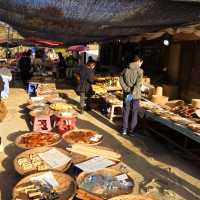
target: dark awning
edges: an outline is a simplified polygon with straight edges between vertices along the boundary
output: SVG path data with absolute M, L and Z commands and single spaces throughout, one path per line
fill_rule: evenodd
M 14 27 L 23 37 L 35 37 L 58 41 L 62 41 L 66 43 L 81 43 L 126 37 L 130 35 L 135 35 L 147 32 L 151 32 L 173 26 L 177 26 L 185 24 L 198 22 L 200 18 L 200 4 L 193 1 L 165 0 L 83 0 L 9 0 L 5 1 L 0 1 L 0 19 Z

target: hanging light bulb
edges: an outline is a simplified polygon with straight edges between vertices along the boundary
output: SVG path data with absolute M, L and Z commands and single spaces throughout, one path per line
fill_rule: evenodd
M 169 46 L 170 45 L 170 41 L 168 39 L 164 39 L 163 42 L 164 46 Z

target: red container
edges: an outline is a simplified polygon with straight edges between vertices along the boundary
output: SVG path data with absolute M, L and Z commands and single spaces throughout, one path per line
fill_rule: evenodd
M 76 116 L 72 116 L 74 117 L 58 117 L 56 121 L 56 128 L 58 133 L 62 135 L 63 134 L 68 131 L 74 129 L 76 127 L 76 123 L 77 121 Z

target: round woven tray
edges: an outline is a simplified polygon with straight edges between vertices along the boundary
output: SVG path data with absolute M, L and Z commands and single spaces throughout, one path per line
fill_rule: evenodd
M 52 116 L 54 113 L 52 110 L 47 108 L 48 109 L 42 110 L 43 109 L 39 110 L 41 109 L 36 109 L 29 112 L 29 114 L 31 117 L 44 116 Z
M 78 114 L 77 113 L 77 112 L 73 110 L 68 113 L 71 113 L 71 115 L 67 116 L 63 116 L 62 113 L 62 111 L 54 111 L 54 115 L 58 118 L 64 118 L 62 119 L 67 118 L 76 118 Z M 65 112 L 64 110 L 63 112 Z M 68 112 L 68 111 L 67 110 L 67 112 Z
M 34 132 L 31 132 L 24 134 L 17 137 L 15 141 L 16 146 L 20 147 L 18 148 L 28 149 L 32 149 L 38 147 L 47 147 L 56 145 L 61 142 L 62 138 L 59 134 L 51 132 L 48 132 L 49 135 L 49 133 L 52 134 L 57 138 L 56 141 L 50 144 L 42 145 L 44 146 L 36 145 L 35 146 L 33 145 L 32 147 L 28 147 L 24 144 L 21 144 L 21 140 L 23 137 L 35 134 L 47 134 L 45 133 L 38 133 Z
M 76 184 L 74 180 L 70 176 L 60 172 L 51 171 L 56 181 L 58 182 L 59 186 L 53 189 L 59 194 L 59 200 L 72 200 L 75 195 L 76 191 Z M 19 181 L 13 190 L 13 200 L 19 199 L 23 200 L 27 200 L 29 199 L 28 196 L 17 191 L 20 188 L 26 186 L 29 182 L 30 184 L 30 179 L 32 178 L 43 174 L 47 172 L 41 172 L 39 173 L 33 174 L 26 177 Z
M 49 107 L 48 106 L 48 105 L 44 103 L 33 103 L 35 104 L 31 104 L 27 106 L 27 109 L 32 110 L 39 109 L 43 109 L 43 110 Z
M 29 99 L 27 103 L 30 105 L 32 104 L 39 103 L 47 103 L 47 102 L 44 98 L 40 98 L 40 100 L 35 100 Z
M 77 144 L 75 143 L 82 144 L 93 145 L 97 145 L 101 143 L 103 141 L 103 137 L 98 141 L 97 142 L 93 142 L 88 139 L 96 135 L 97 133 L 94 131 L 86 129 L 75 129 L 70 131 L 69 131 L 64 134 L 62 135 L 64 136 L 62 136 L 65 142 L 69 144 Z M 78 132 L 91 132 L 91 135 L 93 136 L 85 137 L 83 138 L 85 139 L 81 139 L 81 136 L 78 136 L 78 133 L 77 136 L 73 135 L 77 133 Z M 74 138 L 69 137 L 71 136 Z M 77 138 L 80 137 L 80 139 Z
M 115 170 L 108 168 L 100 170 L 99 170 L 96 172 L 90 172 L 92 173 L 87 172 L 83 172 L 80 174 L 79 175 L 77 178 L 77 182 L 78 188 L 79 188 L 90 194 L 94 195 L 103 199 L 109 199 L 107 198 L 106 198 L 100 195 L 87 191 L 83 188 L 80 187 L 80 184 L 84 178 L 90 174 L 100 174 L 104 175 L 108 174 L 109 175 L 116 176 L 122 174 L 120 171 Z M 134 185 L 134 181 L 128 176 L 130 182 L 132 182 L 133 184 Z M 133 188 L 134 186 L 133 186 L 130 190 L 129 194 L 133 192 Z M 122 193 L 123 194 L 119 194 L 117 195 L 116 193 L 116 196 L 122 195 L 124 194 Z
M 18 155 L 17 156 L 14 160 L 14 165 L 15 169 L 19 174 L 24 175 L 32 174 L 41 171 L 52 170 L 61 171 L 59 172 L 64 172 L 68 170 L 72 163 L 72 160 L 67 163 L 64 163 L 66 164 L 57 168 L 52 169 L 47 163 L 45 163 L 48 167 L 48 169 L 43 170 L 39 170 L 35 167 L 29 170 L 25 170 L 18 164 L 18 160 L 21 158 L 26 158 L 31 159 L 29 158 L 30 154 L 39 155 L 37 154 L 45 152 L 54 148 L 55 149 L 59 151 L 65 155 L 69 157 L 70 157 L 69 153 L 66 151 L 60 148 L 52 147 L 39 147 L 29 150 L 25 151 Z
M 68 103 L 66 102 L 68 101 L 62 98 L 59 97 L 55 98 L 49 98 L 47 99 L 50 104 L 56 103 L 60 103 L 60 102 L 64 103 Z

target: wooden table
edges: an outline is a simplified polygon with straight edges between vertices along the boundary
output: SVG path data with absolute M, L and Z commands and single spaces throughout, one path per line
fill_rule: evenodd
M 162 117 L 155 114 L 149 111 L 145 111 L 145 117 L 143 121 L 144 123 L 143 128 L 152 132 L 158 135 L 177 147 L 183 151 L 188 155 L 189 155 L 196 160 L 200 161 L 200 156 L 198 155 L 200 151 L 200 146 L 199 148 L 200 140 L 200 133 L 199 135 L 190 129 L 183 125 L 181 125 L 170 120 L 162 118 Z

